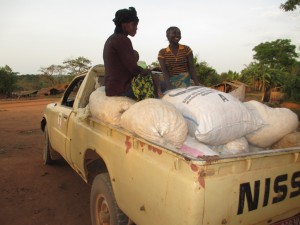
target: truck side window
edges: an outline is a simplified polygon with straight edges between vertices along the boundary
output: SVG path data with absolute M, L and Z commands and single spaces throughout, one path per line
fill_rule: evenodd
M 65 92 L 62 102 L 62 105 L 69 107 L 73 107 L 74 102 L 78 91 L 81 85 L 84 78 L 85 77 L 79 77 L 76 79 L 70 84 Z

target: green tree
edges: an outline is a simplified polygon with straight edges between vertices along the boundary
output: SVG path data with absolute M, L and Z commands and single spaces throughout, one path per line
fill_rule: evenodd
M 0 93 L 5 95 L 10 96 L 11 94 L 16 88 L 17 74 L 18 74 L 17 72 L 13 72 L 11 68 L 7 65 L 3 67 L 0 67 Z
M 271 68 L 266 65 L 261 64 L 257 63 L 250 63 L 245 69 L 241 71 L 241 80 L 251 86 L 257 91 L 259 91 L 263 92 L 270 89 L 274 87 L 280 87 L 283 85 L 284 77 L 289 75 L 288 74 L 283 67 L 281 68 Z
M 252 63 L 250 67 L 243 71 L 243 76 L 249 76 L 248 79 L 251 78 L 254 83 L 253 84 L 256 90 L 264 92 L 264 99 L 268 101 L 270 93 L 270 90 L 274 87 L 283 87 L 291 74 L 290 72 L 296 62 L 297 55 L 296 50 L 296 46 L 291 44 L 291 41 L 287 39 L 278 39 L 275 41 L 262 43 L 254 47 L 252 50 L 256 52 L 253 57 L 256 62 Z
M 62 65 L 56 65 L 55 72 L 60 76 L 65 74 L 66 67 Z
M 68 59 L 63 62 L 64 65 L 65 63 L 65 68 L 68 70 L 70 75 L 74 75 L 88 70 L 89 69 L 91 65 L 91 61 L 88 59 L 82 56 L 79 57 L 74 59 Z
M 236 72 L 234 72 L 230 70 L 226 73 L 226 72 L 221 73 L 220 78 L 221 81 L 226 81 L 239 80 L 240 78 L 240 74 Z
M 39 71 L 40 71 L 43 73 L 41 74 L 45 79 L 50 81 L 52 86 L 54 86 L 55 82 L 55 81 L 52 75 L 54 74 L 56 69 L 56 65 L 53 64 L 48 67 L 41 67 Z
M 286 94 L 288 99 L 300 102 L 300 62 L 296 62 L 292 67 L 290 75 L 286 77 L 287 78 L 283 80 L 283 90 Z
M 41 67 L 39 71 L 43 73 L 42 74 L 46 75 L 51 76 L 53 75 L 55 71 L 56 65 L 52 65 L 54 64 L 50 65 L 49 67 Z
M 153 68 L 158 68 L 156 67 L 160 68 L 160 65 L 158 60 L 154 61 L 156 62 L 152 62 L 150 66 Z
M 287 0 L 286 2 L 280 5 L 280 9 L 281 8 L 285 11 L 292 11 L 296 9 L 298 5 L 299 7 L 300 3 L 300 0 Z
M 220 77 L 217 73 L 215 69 L 214 69 L 206 63 L 208 62 L 203 61 L 201 62 L 197 62 L 197 57 L 194 58 L 196 73 L 197 73 L 197 77 L 200 83 L 204 85 L 205 86 L 211 86 L 217 84 L 221 81 Z
M 260 72 L 260 68 L 258 63 L 253 62 L 246 66 L 246 68 L 241 71 L 241 78 L 242 82 L 243 82 L 253 87 L 256 91 L 260 90 Z
M 254 47 L 253 50 L 255 53 L 253 57 L 256 60 L 261 64 L 266 65 L 272 68 L 280 68 L 284 67 L 287 68 L 291 66 L 295 63 L 298 56 L 296 52 L 296 46 L 291 44 L 291 40 L 285 39 L 278 39 L 275 41 L 262 43 Z
M 41 81 L 40 75 L 27 74 L 25 75 L 21 75 L 17 76 L 17 81 L 16 86 L 17 84 L 17 90 L 24 91 L 34 90 L 38 90 L 43 87 Z
M 55 75 L 64 75 L 66 68 L 65 66 L 61 65 L 55 65 L 53 64 L 48 67 L 41 67 L 39 71 L 43 72 L 42 73 L 42 74 L 50 76 Z
M 55 75 L 59 77 L 63 76 L 64 72 L 65 74 L 66 67 L 61 65 L 55 65 L 53 64 L 48 67 L 41 67 L 39 71 L 42 72 L 43 80 L 47 80 L 50 81 L 52 86 L 53 86 L 58 83 L 56 82 L 60 80 L 53 76 L 55 76 Z

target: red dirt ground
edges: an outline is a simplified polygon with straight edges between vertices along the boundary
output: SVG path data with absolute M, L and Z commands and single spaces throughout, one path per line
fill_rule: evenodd
M 0 188 L 0 225 L 90 225 L 89 202 L 90 186 L 83 181 L 65 162 L 58 165 L 48 166 L 43 165 L 42 156 L 42 152 L 44 141 L 44 137 L 40 127 L 40 122 L 43 110 L 48 103 L 57 101 L 57 99 L 37 99 L 33 100 L 22 100 L 0 101 L 0 179 L 1 183 Z
M 281 105 L 281 107 L 293 109 L 296 109 L 300 110 L 300 104 L 289 102 L 283 102 Z

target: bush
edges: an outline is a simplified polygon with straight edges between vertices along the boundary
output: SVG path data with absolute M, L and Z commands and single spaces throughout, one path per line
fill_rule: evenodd
M 300 102 L 300 73 L 296 74 L 298 75 L 291 75 L 286 79 L 284 84 L 283 85 L 283 90 L 285 94 L 286 92 L 286 99 L 289 100 L 293 101 Z

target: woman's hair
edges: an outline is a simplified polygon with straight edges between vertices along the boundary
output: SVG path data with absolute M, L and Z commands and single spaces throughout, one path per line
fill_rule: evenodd
M 139 20 L 138 16 L 137 18 L 137 13 L 134 7 L 129 7 L 129 9 L 122 9 L 118 10 L 115 14 L 115 19 L 114 17 L 113 21 L 116 26 L 115 31 L 115 33 L 123 33 L 121 25 L 122 23 L 133 22 L 131 21 L 138 22 Z
M 169 32 L 173 30 L 179 30 L 180 32 L 180 29 L 179 28 L 175 26 L 173 26 L 169 27 L 166 31 L 166 34 L 167 36 Z

